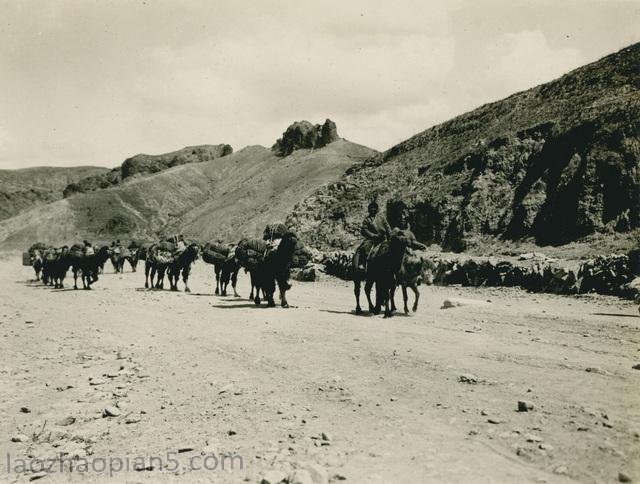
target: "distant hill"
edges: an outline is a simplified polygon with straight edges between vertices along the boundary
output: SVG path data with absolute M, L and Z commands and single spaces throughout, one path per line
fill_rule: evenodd
M 294 209 L 287 221 L 309 241 L 318 247 L 350 247 L 358 238 L 358 228 L 370 200 L 378 198 L 382 206 L 387 200 L 401 199 L 408 205 L 412 229 L 423 242 L 441 244 L 444 248 L 461 251 L 476 246 L 486 239 L 528 241 L 543 245 L 561 245 L 595 233 L 628 233 L 640 225 L 640 44 L 636 44 L 574 71 L 556 80 L 487 105 L 426 130 L 351 169 L 335 183 L 321 188 Z
M 295 204 L 300 202 L 322 185 L 337 180 L 347 168 L 373 156 L 376 152 L 368 148 L 340 139 L 318 149 L 299 149 L 286 156 L 279 156 L 270 149 L 259 146 L 251 146 L 234 153 L 208 161 L 184 164 L 150 175 L 132 178 L 124 183 L 112 187 L 74 195 L 4 221 L 0 222 L 0 248 L 23 248 L 36 239 L 58 244 L 88 238 L 95 241 L 108 241 L 114 238 L 155 239 L 158 235 L 181 233 L 199 240 L 211 240 L 217 238 L 233 240 L 245 235 L 260 235 L 266 224 L 275 220 L 282 220 Z
M 38 167 L 14 170 L 0 170 L 0 220 L 8 218 L 33 207 L 45 204 L 62 198 L 65 187 L 89 176 L 100 176 L 108 172 L 107 168 L 88 166 L 80 166 L 78 167 Z
M 107 172 L 92 175 L 69 184 L 65 187 L 64 192 L 65 197 L 78 193 L 82 193 L 111 187 L 119 184 L 131 177 L 156 173 L 178 165 L 208 161 L 233 153 L 232 146 L 226 144 L 213 145 L 191 146 L 173 152 L 157 155 L 139 154 L 125 160 L 121 165 Z

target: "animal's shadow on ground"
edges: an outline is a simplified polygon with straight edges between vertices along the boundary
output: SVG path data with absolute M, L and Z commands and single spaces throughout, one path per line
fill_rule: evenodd
M 358 315 L 355 310 L 347 311 L 341 311 L 333 310 L 321 309 L 318 311 L 334 314 L 343 314 L 355 316 L 360 317 L 371 317 L 380 316 L 380 317 L 384 316 L 384 311 L 382 311 L 378 314 L 375 314 L 369 311 L 362 310 L 364 311 Z M 399 316 L 404 317 L 412 317 L 411 313 L 406 314 L 403 312 L 396 312 L 391 313 L 393 317 Z
M 197 293 L 193 294 L 195 293 L 184 292 L 184 290 L 172 290 L 169 288 L 154 288 L 156 287 L 150 288 L 139 287 L 134 289 L 136 290 L 134 291 L 141 292 L 164 292 L 176 294 L 183 293 L 189 295 L 207 295 L 209 294 Z
M 596 313 L 592 313 L 592 315 L 604 316 L 617 317 L 638 318 L 640 318 L 640 315 L 631 314 L 619 313 L 602 313 L 598 312 Z
M 245 308 L 266 309 L 269 307 L 264 304 L 258 305 L 252 302 L 246 302 L 246 303 L 227 305 L 216 304 L 212 304 L 211 307 L 219 309 L 228 309 Z
M 245 300 L 246 301 L 239 304 L 229 304 L 225 305 L 219 304 L 213 304 L 210 306 L 214 308 L 225 309 L 248 308 L 262 309 L 266 309 L 281 308 L 280 304 L 278 304 L 274 307 L 268 307 L 264 301 L 259 305 L 256 305 L 254 302 Z M 227 297 L 226 301 L 238 301 L 238 298 L 234 297 Z M 291 304 L 287 309 L 295 309 L 299 307 Z
M 32 280 L 28 280 L 26 281 L 15 281 L 16 284 L 21 284 L 25 287 L 33 288 L 38 289 L 49 290 L 52 292 L 59 292 L 75 290 L 72 287 L 56 288 L 53 286 L 44 284 L 40 281 Z

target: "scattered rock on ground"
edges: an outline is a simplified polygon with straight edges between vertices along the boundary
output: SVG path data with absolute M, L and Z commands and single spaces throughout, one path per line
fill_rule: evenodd
M 73 424 L 76 422 L 76 418 L 71 416 L 68 416 L 66 417 L 58 422 L 57 421 L 57 425 L 62 426 L 68 426 Z
M 296 469 L 290 476 L 288 482 L 290 484 L 315 484 L 308 470 L 302 469 Z
M 627 482 L 632 482 L 632 478 L 626 473 L 622 471 L 620 471 L 618 475 L 618 481 L 620 482 L 629 483 Z
M 261 484 L 277 484 L 287 480 L 287 475 L 284 471 L 278 470 L 269 470 L 264 473 L 261 480 Z
M 459 376 L 458 381 L 463 383 L 474 384 L 478 383 L 478 377 L 472 374 L 463 374 Z
M 325 484 L 328 482 L 328 478 L 326 470 L 318 464 L 314 462 L 308 462 L 301 465 L 300 469 L 306 470 L 310 474 L 314 484 Z
M 542 438 L 536 435 L 532 434 L 527 434 L 525 437 L 527 442 L 538 443 L 542 442 L 543 440 Z
M 521 412 L 529 412 L 527 411 L 533 410 L 534 406 L 532 403 L 524 401 L 518 401 L 518 411 Z
M 107 406 L 103 411 L 103 417 L 116 417 L 120 415 L 121 413 L 120 409 L 114 406 Z

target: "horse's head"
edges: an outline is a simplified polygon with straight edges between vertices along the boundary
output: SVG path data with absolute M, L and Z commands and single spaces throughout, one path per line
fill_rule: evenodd
M 192 243 L 187 246 L 186 251 L 189 255 L 189 257 L 193 260 L 197 260 L 202 250 L 200 244 L 196 243 Z
M 394 228 L 391 233 L 389 241 L 389 246 L 391 251 L 396 252 L 403 252 L 409 246 L 410 240 L 409 235 L 402 230 L 398 228 Z
M 109 247 L 105 245 L 106 246 L 101 246 L 96 253 L 97 257 L 97 258 L 101 263 L 106 261 L 111 256 L 113 252 Z
M 432 285 L 435 279 L 435 275 L 437 267 L 434 261 L 424 256 L 420 256 L 422 263 L 422 270 L 421 277 L 423 282 L 428 285 Z
M 278 253 L 285 255 L 289 257 L 293 255 L 295 251 L 298 242 L 298 238 L 296 234 L 292 231 L 288 231 L 283 235 L 279 245 L 277 249 Z

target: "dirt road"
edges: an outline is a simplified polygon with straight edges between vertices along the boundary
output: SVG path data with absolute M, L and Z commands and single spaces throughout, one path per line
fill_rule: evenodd
M 293 283 L 289 309 L 259 309 L 245 299 L 213 297 L 212 268 L 200 261 L 195 265 L 190 294 L 143 290 L 143 273 L 114 275 L 110 266 L 92 291 L 54 290 L 27 281 L 34 275 L 13 256 L 0 260 L 0 481 L 21 482 L 43 475 L 43 482 L 121 481 L 258 482 L 294 474 L 298 482 L 493 482 L 615 482 L 624 477 L 640 480 L 640 371 L 632 368 L 640 362 L 640 320 L 636 307 L 619 299 L 599 297 L 570 298 L 528 294 L 519 290 L 426 287 L 417 314 L 390 318 L 353 315 L 353 292 L 348 284 L 331 278 L 315 283 Z M 59 473 L 59 459 L 46 475 L 16 468 L 24 458 L 55 459 L 61 452 L 91 466 Z M 207 455 L 242 457 L 226 461 L 226 469 L 198 469 Z M 465 298 L 463 306 L 439 309 L 446 298 Z M 517 412 L 518 400 L 533 404 L 532 411 Z M 240 293 L 247 297 L 247 276 L 240 275 Z M 116 468 L 129 456 L 130 470 Z M 103 458 L 108 470 L 99 472 Z

